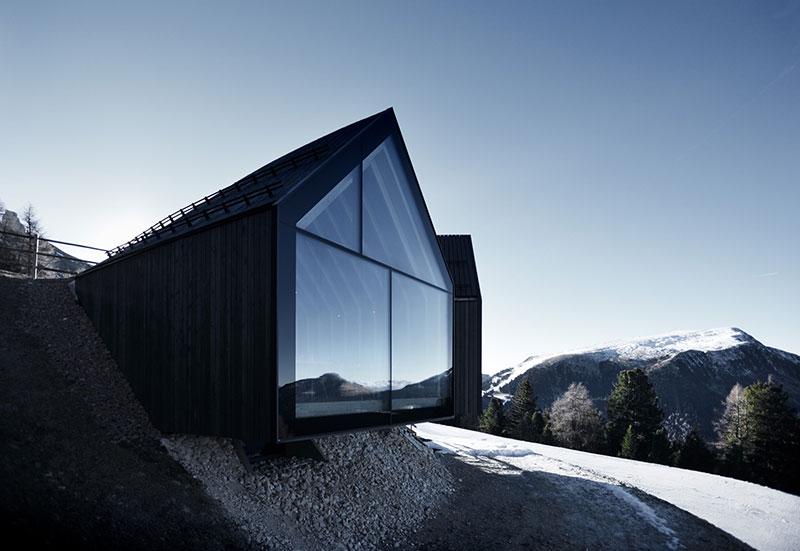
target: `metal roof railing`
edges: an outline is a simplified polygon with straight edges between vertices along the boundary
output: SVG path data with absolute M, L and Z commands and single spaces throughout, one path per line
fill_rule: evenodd
M 83 263 L 89 265 L 94 265 L 98 262 L 78 258 L 65 254 L 62 255 L 42 252 L 40 249 L 40 242 L 45 242 L 77 247 L 97 251 L 103 252 L 109 255 L 109 251 L 105 249 L 81 244 L 53 239 L 45 238 L 37 234 L 32 234 L 22 233 L 5 230 L 0 230 L 0 234 L 28 240 L 30 244 L 30 248 L 22 248 L 19 246 L 13 246 L 0 242 L 0 249 L 20 253 L 27 255 L 31 255 L 31 260 L 28 262 L 19 261 L 10 263 L 20 267 L 29 269 L 33 278 L 37 279 L 40 271 L 45 271 L 75 275 L 80 272 L 77 271 L 63 270 L 40 265 L 39 257 L 44 257 L 55 258 L 70 262 Z
M 298 168 L 309 161 L 317 161 L 330 150 L 329 144 L 321 144 L 286 158 L 275 161 L 233 184 L 176 211 L 154 224 L 129 241 L 108 251 L 109 256 L 120 254 L 143 242 L 172 235 L 182 229 L 189 228 L 196 222 L 209 221 L 221 213 L 226 214 L 237 211 L 242 205 L 248 207 L 264 198 L 273 199 L 276 193 L 284 184 L 280 173 Z M 268 182 L 262 182 L 268 178 Z

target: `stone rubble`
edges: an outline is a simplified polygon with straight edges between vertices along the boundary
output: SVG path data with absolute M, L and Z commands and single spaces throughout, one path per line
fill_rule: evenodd
M 221 503 L 227 512 L 258 546 L 268 548 L 319 549 L 366 549 L 409 548 L 413 536 L 426 520 L 433 518 L 454 490 L 454 482 L 449 472 L 431 450 L 422 450 L 413 444 L 411 431 L 405 427 L 384 431 L 374 431 L 328 436 L 314 441 L 327 460 L 323 461 L 294 458 L 274 458 L 258 464 L 250 474 L 241 463 L 231 441 L 221 438 L 174 436 L 162 438 L 163 445 L 190 473 L 202 482 L 210 495 Z

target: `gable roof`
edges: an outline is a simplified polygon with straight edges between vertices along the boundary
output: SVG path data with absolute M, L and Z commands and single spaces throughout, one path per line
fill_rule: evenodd
M 437 235 L 437 239 L 454 285 L 454 297 L 459 298 L 480 298 L 481 296 L 477 271 L 471 237 L 470 235 Z
M 202 198 L 171 214 L 150 227 L 128 242 L 110 251 L 108 255 L 113 256 L 132 251 L 170 237 L 179 235 L 258 207 L 274 204 L 290 193 L 308 176 L 333 156 L 338 151 L 384 114 L 393 112 L 389 109 L 351 124 L 307 144 L 269 163 L 227 187 Z

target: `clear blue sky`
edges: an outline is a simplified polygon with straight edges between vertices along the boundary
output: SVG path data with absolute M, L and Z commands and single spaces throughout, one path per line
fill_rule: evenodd
M 484 371 L 492 372 L 532 354 L 643 334 L 731 325 L 741 327 L 766 344 L 800 353 L 800 2 L 547 2 L 403 2 L 239 3 L 161 2 L 97 3 L 20 1 L 0 4 L 0 196 L 12 210 L 34 203 L 52 237 L 107 246 L 117 245 L 169 212 L 227 184 L 289 150 L 351 121 L 394 106 L 438 232 L 473 234 L 484 299 Z

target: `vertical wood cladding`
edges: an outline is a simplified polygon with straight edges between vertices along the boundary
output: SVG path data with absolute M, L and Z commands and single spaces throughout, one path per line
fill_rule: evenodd
M 163 431 L 227 436 L 241 439 L 252 448 L 274 440 L 274 266 L 273 211 L 266 210 L 228 221 L 124 257 L 78 276 L 75 289 L 81 303 L 156 427 Z
M 482 389 L 481 370 L 482 339 L 481 322 L 481 298 L 462 298 L 456 297 L 454 307 L 454 363 L 456 375 L 454 379 L 454 406 L 456 418 L 465 417 L 477 417 L 481 412 L 481 393 Z
M 479 282 L 471 238 L 469 235 L 439 235 L 437 238 L 449 271 L 454 282 L 453 349 L 454 379 L 454 409 L 457 420 L 463 417 L 476 417 L 481 413 L 482 367 L 482 330 L 481 326 L 482 306 Z

